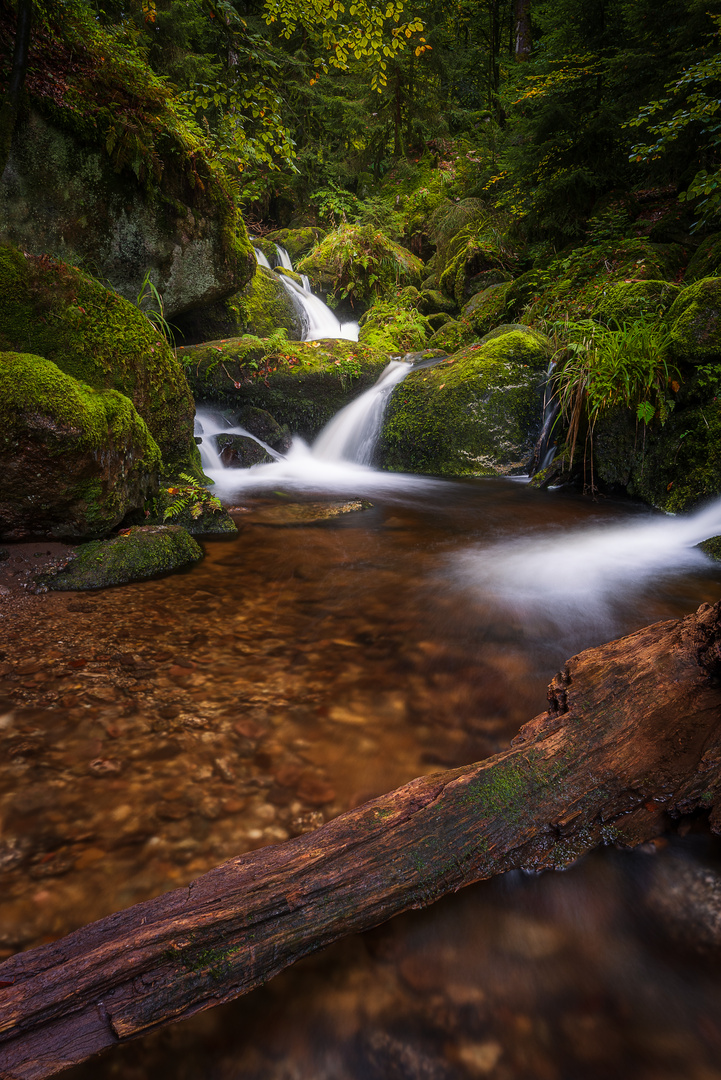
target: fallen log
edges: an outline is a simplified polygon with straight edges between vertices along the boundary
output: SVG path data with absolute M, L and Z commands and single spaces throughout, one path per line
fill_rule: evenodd
M 663 622 L 572 658 L 548 687 L 548 710 L 523 727 L 509 750 L 477 764 L 420 779 L 338 817 L 316 832 L 230 860 L 183 888 L 102 919 L 55 942 L 15 956 L 0 965 L 0 1075 L 7 1080 L 40 1080 L 100 1051 L 250 991 L 298 959 L 346 935 L 371 928 L 408 908 L 425 906 L 446 893 L 513 868 L 560 869 L 599 844 L 637 845 L 663 832 L 671 816 L 708 809 L 712 828 L 721 831 L 721 601 L 683 619 Z

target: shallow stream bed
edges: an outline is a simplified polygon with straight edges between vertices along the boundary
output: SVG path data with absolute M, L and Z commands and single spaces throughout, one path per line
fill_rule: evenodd
M 289 490 L 225 491 L 240 530 L 238 538 L 207 541 L 203 563 L 171 577 L 91 594 L 43 594 L 0 606 L 0 956 L 49 940 L 102 915 L 187 882 L 230 856 L 291 837 L 420 774 L 478 760 L 506 746 L 521 724 L 545 708 L 545 688 L 560 663 L 579 649 L 721 598 L 721 571 L 694 551 L 673 521 L 630 506 L 586 501 L 564 493 L 538 493 L 513 480 L 405 483 L 400 478 L 365 492 L 373 507 L 305 523 L 292 504 L 330 496 Z M 256 1077 L 260 1080 L 487 1077 L 503 1080 L 616 1076 L 721 1080 L 721 986 L 699 954 L 698 941 L 676 942 L 682 931 L 657 897 L 674 890 L 663 881 L 715 872 L 719 853 L 701 823 L 684 823 L 685 836 L 638 854 L 599 853 L 566 873 L 533 878 L 516 874 L 478 886 L 303 962 L 259 992 L 74 1070 L 80 1076 Z

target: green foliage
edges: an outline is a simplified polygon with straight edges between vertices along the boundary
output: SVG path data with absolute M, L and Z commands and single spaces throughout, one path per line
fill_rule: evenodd
M 331 305 L 338 300 L 365 301 L 388 293 L 391 288 L 406 283 L 419 284 L 422 263 L 411 252 L 392 241 L 373 226 L 348 225 L 328 233 L 313 252 L 298 264 L 298 271 L 307 274 L 322 287 L 329 289 L 328 301 Z
M 413 299 L 404 300 L 402 294 L 395 300 L 376 300 L 371 308 L 361 317 L 359 340 L 389 354 L 401 354 L 422 349 L 431 333 L 431 328 L 427 318 L 420 314 Z
M 165 489 L 168 495 L 172 497 L 172 501 L 168 503 L 163 512 L 163 523 L 188 513 L 193 520 L 199 518 L 202 514 L 221 510 L 222 506 L 219 499 L 214 496 L 195 478 L 181 471 L 178 478 L 184 482 Z
M 161 334 L 170 347 L 174 346 L 174 338 L 173 329 L 164 316 L 164 304 L 163 299 L 156 286 L 150 279 L 150 271 L 146 271 L 140 290 L 136 300 L 136 306 L 145 316 L 156 331 Z

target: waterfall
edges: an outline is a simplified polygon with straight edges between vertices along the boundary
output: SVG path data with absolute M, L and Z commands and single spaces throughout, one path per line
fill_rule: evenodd
M 555 457 L 556 445 L 552 438 L 553 431 L 560 408 L 560 401 L 553 385 L 553 375 L 556 365 L 555 361 L 551 359 L 547 372 L 544 387 L 542 428 L 531 458 L 528 464 L 528 476 L 532 477 L 550 465 Z
M 303 340 L 311 341 L 326 338 L 344 339 L 354 341 L 358 340 L 359 327 L 357 322 L 341 323 L 335 315 L 320 298 L 315 296 L 308 290 L 299 285 L 291 278 L 285 275 L 278 276 L 296 304 L 303 311 L 308 327 L 304 335 Z
M 264 253 L 258 248 L 253 247 L 258 265 L 266 268 L 270 270 L 272 269 Z
M 312 452 L 315 457 L 328 461 L 347 461 L 369 466 L 381 428 L 384 410 L 392 390 L 411 371 L 411 365 L 400 361 L 391 361 L 381 375 L 375 385 L 337 413 L 322 430 L 313 444 Z
M 208 474 L 225 468 L 213 440 L 213 436 L 220 434 L 240 435 L 251 439 L 257 443 L 272 457 L 279 461 L 283 456 L 261 439 L 239 425 L 234 426 L 228 423 L 222 415 L 204 411 L 198 411 L 195 418 L 194 433 L 202 438 L 199 448 L 202 468 Z
M 275 246 L 279 261 L 281 267 L 288 270 L 292 271 L 293 269 L 292 263 L 289 255 L 286 249 L 277 244 Z

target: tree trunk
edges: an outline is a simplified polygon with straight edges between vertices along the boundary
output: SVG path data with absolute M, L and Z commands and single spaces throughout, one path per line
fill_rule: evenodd
M 15 37 L 12 67 L 7 92 L 0 108 L 0 180 L 4 173 L 10 153 L 22 91 L 27 71 L 32 17 L 32 0 L 19 0 L 16 33 Z
M 530 57 L 532 49 L 531 13 L 531 0 L 514 0 L 514 55 L 517 62 L 527 61 Z
M 10 958 L 0 968 L 0 1076 L 14 1080 L 37 1080 L 90 1057 L 94 1053 L 233 998 L 260 985 L 294 961 L 350 933 L 369 929 L 405 909 L 426 906 L 446 893 L 513 868 L 546 869 L 563 867 L 599 844 L 635 845 L 657 835 L 673 816 L 708 809 L 712 828 L 721 831 L 721 602 L 682 619 L 660 623 L 572 658 L 548 687 L 549 709 L 526 725 L 506 751 L 475 765 L 418 779 L 400 789 L 346 813 L 311 834 L 231 860 L 183 888 L 105 918 L 58 941 Z

